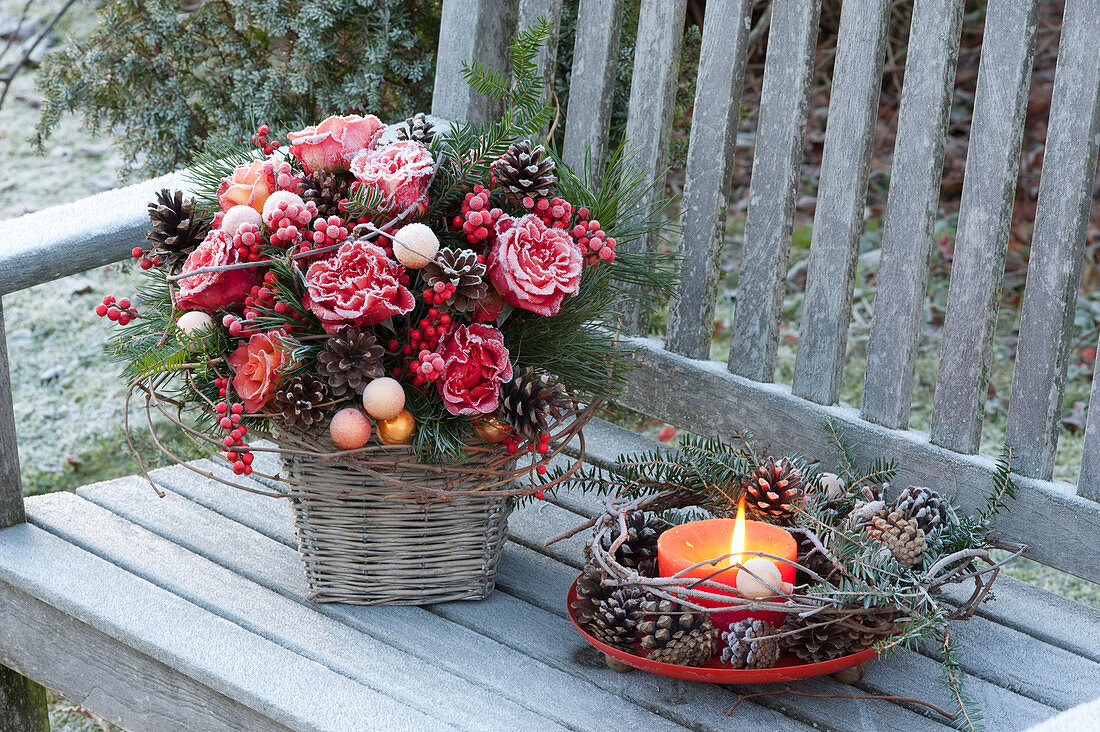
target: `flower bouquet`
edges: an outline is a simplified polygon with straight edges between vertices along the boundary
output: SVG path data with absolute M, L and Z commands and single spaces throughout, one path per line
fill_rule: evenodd
M 601 186 L 592 185 L 531 139 L 551 121 L 533 59 L 550 28 L 542 23 L 518 37 L 511 48 L 512 79 L 477 65 L 466 71 L 472 86 L 503 101 L 503 116 L 489 125 L 450 123 L 418 116 L 389 127 L 372 115 L 333 116 L 279 138 L 261 124 L 248 147 L 219 142 L 191 169 L 193 199 L 165 190 L 150 205 L 149 243 L 132 251 L 150 282 L 134 299 L 107 297 L 97 311 L 120 326 L 113 345 L 133 394 L 143 397 L 154 442 L 172 458 L 204 476 L 254 491 L 279 480 L 277 495 L 290 498 L 312 600 L 360 603 L 421 603 L 485 597 L 491 590 L 512 502 L 552 487 L 546 464 L 577 436 L 604 399 L 614 393 L 628 361 L 614 340 L 614 305 L 631 291 L 668 286 L 662 256 L 624 251 L 619 245 L 661 228 L 662 223 L 646 205 L 651 187 L 631 167 L 621 148 L 604 166 Z M 158 413 L 232 469 L 209 472 L 175 457 L 156 436 L 153 414 Z M 281 470 L 264 469 L 263 452 L 276 453 Z M 275 445 L 255 444 L 257 434 Z

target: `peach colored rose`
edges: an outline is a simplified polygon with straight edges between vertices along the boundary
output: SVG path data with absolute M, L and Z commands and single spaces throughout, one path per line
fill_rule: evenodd
M 223 212 L 235 205 L 247 205 L 262 213 L 264 203 L 270 194 L 276 190 L 276 179 L 272 166 L 268 165 L 268 161 L 257 161 L 239 166 L 230 177 L 224 178 L 216 193 Z
M 490 281 L 508 304 L 546 316 L 552 316 L 557 314 L 566 295 L 574 295 L 578 292 L 583 264 L 583 258 L 580 250 L 568 233 L 560 229 L 547 227 L 536 215 L 526 215 L 498 235 L 487 260 Z
M 290 152 L 301 161 L 306 172 L 327 171 L 348 167 L 357 153 L 372 148 L 386 126 L 375 116 L 348 115 L 344 116 L 330 116 L 317 125 L 307 127 L 302 130 L 287 134 L 292 144 Z
M 247 413 L 259 412 L 274 394 L 279 377 L 292 366 L 291 356 L 285 346 L 278 338 L 287 336 L 284 330 L 275 330 L 270 332 L 253 334 L 247 343 L 243 343 L 229 356 L 229 362 L 235 369 L 233 384 L 234 390 L 242 399 Z
M 379 149 L 360 152 L 351 162 L 350 170 L 363 185 L 382 192 L 386 198 L 389 211 L 402 211 L 419 200 L 426 189 L 434 169 L 434 161 L 430 152 L 423 146 L 413 141 L 407 140 L 395 142 Z
M 228 307 L 244 301 L 252 288 L 260 282 L 255 269 L 238 269 L 220 272 L 206 272 L 184 277 L 178 281 L 177 305 L 180 309 L 212 311 Z M 232 235 L 219 229 L 213 229 L 207 235 L 203 242 L 189 255 L 184 264 L 182 273 L 208 267 L 219 267 L 240 262 L 238 250 L 234 248 Z

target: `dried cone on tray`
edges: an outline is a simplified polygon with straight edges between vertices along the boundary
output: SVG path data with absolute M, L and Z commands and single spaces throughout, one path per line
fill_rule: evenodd
M 782 520 L 791 519 L 794 504 L 803 498 L 805 481 L 801 474 L 787 458 L 776 459 L 770 456 L 766 461 L 760 464 L 752 474 L 743 480 L 742 488 L 748 508 L 758 514 Z
M 330 388 L 335 399 L 344 399 L 356 394 L 361 394 L 369 382 L 384 375 L 382 360 L 384 349 L 377 344 L 373 335 L 346 326 L 335 335 L 326 340 L 323 348 L 317 357 L 318 372 Z
M 524 374 L 515 376 L 513 380 L 501 386 L 501 414 L 510 427 L 517 433 L 535 441 L 547 433 L 550 417 L 559 418 L 569 401 L 560 384 L 552 384 L 547 374 L 536 374 L 533 368 L 528 368 Z
M 736 669 L 763 669 L 773 667 L 778 660 L 780 647 L 775 627 L 765 620 L 749 618 L 731 624 L 728 631 L 720 635 L 724 646 L 721 653 L 721 660 L 732 665 Z
M 423 145 L 429 145 L 436 132 L 434 126 L 426 117 L 424 113 L 417 113 L 413 117 L 407 118 L 404 124 L 397 129 L 396 136 L 398 140 L 411 140 L 419 143 Z
M 302 195 L 302 199 L 307 202 L 313 201 L 317 208 L 317 215 L 323 218 L 334 216 L 345 218 L 346 214 L 340 210 L 339 202 L 347 198 L 347 190 L 334 173 L 318 170 L 305 177 Z
M 584 574 L 578 579 L 576 587 L 576 598 L 571 604 L 577 619 L 583 626 L 593 622 L 601 602 L 612 594 L 613 588 L 602 587 L 601 580 L 601 572 L 594 566 L 590 564 L 585 567 Z
M 867 650 L 876 643 L 896 634 L 899 629 L 895 621 L 900 614 L 896 609 L 874 609 L 865 613 L 846 617 L 838 613 L 827 610 L 803 618 L 795 614 L 788 614 L 785 622 L 780 629 L 780 647 L 792 653 L 805 663 L 818 663 Z
M 718 651 L 718 631 L 714 627 L 708 613 L 697 612 L 666 599 L 648 598 L 642 606 L 645 617 L 638 625 L 642 649 L 646 650 L 648 659 L 677 665 L 702 666 Z
M 627 536 L 624 542 L 617 549 L 615 556 L 620 565 L 634 569 L 645 577 L 657 577 L 657 543 L 661 530 L 661 522 L 656 516 L 638 510 L 626 516 Z M 617 528 L 610 537 L 605 539 L 605 550 L 609 549 L 620 536 L 620 532 Z
M 636 642 L 639 632 L 639 624 L 643 616 L 643 607 L 648 595 L 642 590 L 635 588 L 621 588 L 615 590 L 599 603 L 587 628 L 591 635 L 601 642 L 620 650 L 629 651 Z
M 277 410 L 281 412 L 284 419 L 289 426 L 307 429 L 324 419 L 323 403 L 326 397 L 326 390 L 323 383 L 309 374 L 301 374 L 293 379 L 283 388 L 276 392 L 273 404 Z
M 148 204 L 149 217 L 153 228 L 147 232 L 147 239 L 155 249 L 165 253 L 172 259 L 181 259 L 195 249 L 204 239 L 209 230 L 209 223 L 195 216 L 194 201 L 191 199 L 184 200 L 182 191 L 171 192 L 167 189 L 162 189 L 156 195 L 156 200 Z
M 550 197 L 556 188 L 555 164 L 545 153 L 545 149 L 540 145 L 533 148 L 529 139 L 513 143 L 504 155 L 493 164 L 493 171 L 497 184 L 508 198 L 522 207 L 524 198 L 540 199 Z
M 884 516 L 875 514 L 866 529 L 868 535 L 882 543 L 899 563 L 911 567 L 919 563 L 927 546 L 924 534 L 915 519 L 906 518 L 900 511 L 895 510 Z
M 422 268 L 422 276 L 427 287 L 431 288 L 438 282 L 448 285 L 453 285 L 455 289 L 450 298 L 437 306 L 441 312 L 455 311 L 462 313 L 469 312 L 475 309 L 480 301 L 484 300 L 489 293 L 489 284 L 486 278 L 486 265 L 478 260 L 477 254 L 471 250 L 443 248 L 436 255 L 434 261 L 430 261 Z

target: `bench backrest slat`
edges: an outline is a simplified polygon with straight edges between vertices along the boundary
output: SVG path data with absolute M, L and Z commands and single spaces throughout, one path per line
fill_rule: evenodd
M 1092 384 L 1086 428 L 1082 451 L 1082 462 L 1078 482 L 1078 494 L 1094 501 L 1100 502 L 1100 378 L 1094 378 Z M 1096 538 L 1092 537 L 1092 545 L 1096 545 Z
M 666 169 L 686 5 L 686 0 L 641 0 L 625 137 L 635 146 L 634 165 L 651 180 L 663 175 Z M 648 307 L 641 298 L 622 303 L 624 324 L 629 332 L 645 333 L 648 323 Z M 643 198 L 643 210 L 648 210 L 663 194 L 663 190 L 651 187 Z M 645 250 L 651 246 L 651 237 L 647 236 L 624 244 L 628 249 Z
M 546 84 L 543 90 L 543 100 L 547 102 L 552 101 L 558 46 L 558 38 L 563 0 L 520 0 L 518 11 L 518 29 L 522 30 L 534 25 L 541 17 L 549 20 L 553 29 L 550 37 L 540 49 L 537 58 L 537 67 Z
M 464 64 L 471 65 L 477 61 L 497 70 L 506 68 L 507 41 L 516 30 L 517 6 L 515 0 L 465 0 L 460 3 L 443 3 L 440 23 L 435 82 L 433 88 L 432 111 L 434 115 L 453 120 L 484 121 L 491 119 L 499 106 L 490 99 L 475 92 L 466 84 L 462 74 Z
M 937 217 L 946 137 L 961 30 L 964 0 L 915 0 L 887 203 L 883 220 L 881 254 L 861 402 L 861 417 L 892 429 L 908 427 L 919 333 L 924 305 L 935 221 Z
M 1019 155 L 1032 69 L 1039 0 L 989 0 L 956 237 L 955 248 L 931 422 L 931 438 L 934 443 L 966 454 L 978 451 L 987 390 L 988 372 L 1019 166 Z
M 564 161 L 577 171 L 584 170 L 591 177 L 607 144 L 612 110 L 622 17 L 622 0 L 580 0 L 576 29 L 570 80 L 570 89 L 562 153 Z
M 0 529 L 25 521 L 15 424 L 11 394 L 11 388 L 2 303 L 0 301 Z
M 863 225 L 869 165 L 874 137 L 891 0 L 848 0 L 842 7 L 827 126 L 823 153 L 792 391 L 797 395 L 822 404 L 834 404 L 839 396 L 847 338 L 856 262 Z
M 1048 480 L 1052 475 L 1063 403 L 1069 346 L 1073 334 L 1077 292 L 1080 286 L 1086 232 L 1093 195 L 1100 129 L 1100 55 L 1095 44 L 1100 37 L 1100 0 L 1070 0 L 1064 15 L 1028 269 L 1027 286 L 1021 312 L 1020 329 L 1005 440 L 1017 447 L 1016 469 L 1023 474 Z
M 760 382 L 772 382 L 792 236 L 793 220 L 801 173 L 806 126 L 818 35 L 820 0 L 790 0 L 772 6 L 749 193 L 749 198 L 729 357 L 729 371 Z M 710 334 L 710 321 L 704 325 Z
M 693 133 L 689 139 L 681 223 L 682 287 L 670 304 L 668 317 L 667 344 L 675 352 L 695 358 L 708 358 L 718 277 L 718 265 L 721 249 L 740 114 L 750 17 L 754 4 L 753 0 L 712 0 L 708 7 L 708 20 L 704 26 L 692 116 Z

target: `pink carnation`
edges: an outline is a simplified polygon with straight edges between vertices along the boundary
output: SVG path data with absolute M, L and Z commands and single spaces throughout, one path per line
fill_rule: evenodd
M 449 413 L 456 415 L 488 414 L 498 409 L 501 383 L 509 381 L 513 374 L 508 351 L 503 343 L 503 335 L 494 327 L 483 324 L 459 325 L 452 329 L 441 339 L 437 352 L 443 358 L 444 368 L 436 383 Z
M 581 252 L 568 233 L 560 229 L 549 228 L 536 216 L 528 214 L 499 232 L 487 261 L 490 280 L 506 302 L 514 306 L 546 316 L 557 315 L 565 295 L 575 295 L 579 289 L 583 260 Z
M 413 141 L 407 140 L 395 142 L 379 149 L 360 152 L 351 162 L 350 171 L 364 186 L 383 192 L 388 203 L 388 208 L 394 211 L 401 211 L 416 203 L 426 191 L 434 168 L 434 161 L 428 149 Z
M 254 269 L 243 268 L 219 272 L 206 272 L 184 277 L 178 281 L 177 305 L 180 309 L 212 311 L 228 307 L 233 304 L 243 302 L 250 290 L 260 282 Z M 233 237 L 225 231 L 214 229 L 207 234 L 205 239 L 187 258 L 182 269 L 182 274 L 207 267 L 221 267 L 239 262 L 238 251 L 233 245 Z
M 290 152 L 301 161 L 306 172 L 331 171 L 340 168 L 347 168 L 358 153 L 374 146 L 386 126 L 375 116 L 348 115 L 344 116 L 330 116 L 317 125 L 307 127 L 302 130 L 288 134 L 291 144 Z
M 302 303 L 316 315 L 327 333 L 335 333 L 345 325 L 360 327 L 378 324 L 392 316 L 409 312 L 415 305 L 412 293 L 399 282 L 404 269 L 389 259 L 381 248 L 371 243 L 353 239 L 342 245 L 335 256 L 315 262 L 309 268 L 306 275 L 306 291 Z

